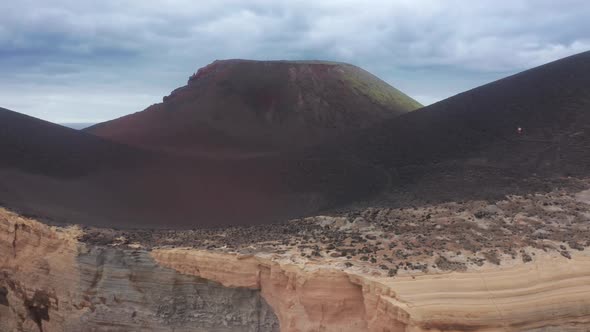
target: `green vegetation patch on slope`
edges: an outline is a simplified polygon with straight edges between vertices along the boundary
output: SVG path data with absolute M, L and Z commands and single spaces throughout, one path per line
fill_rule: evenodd
M 399 105 L 411 110 L 415 110 L 424 106 L 407 95 L 366 71 L 358 67 L 347 65 L 347 70 L 342 71 L 342 79 L 351 87 L 359 93 L 364 95 L 379 104 L 384 106 Z

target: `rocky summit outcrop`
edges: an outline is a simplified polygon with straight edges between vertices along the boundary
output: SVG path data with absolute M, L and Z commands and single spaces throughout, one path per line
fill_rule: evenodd
M 187 85 L 176 89 L 160 103 L 150 106 L 146 110 L 93 126 L 84 130 L 99 136 L 132 145 L 137 145 L 153 149 L 180 152 L 184 154 L 212 155 L 226 157 L 297 148 L 317 144 L 340 135 L 362 129 L 421 107 L 419 103 L 375 76 L 360 68 L 349 64 L 320 61 L 270 61 L 224 60 L 214 62 L 201 69 L 189 78 Z
M 246 331 L 278 331 L 278 320 L 257 290 L 225 287 L 218 283 L 193 276 L 183 275 L 171 269 L 158 265 L 145 250 L 97 246 L 85 246 L 75 239 L 81 234 L 77 228 L 55 228 L 0 210 L 0 331 L 28 331 L 39 332 L 66 331 Z

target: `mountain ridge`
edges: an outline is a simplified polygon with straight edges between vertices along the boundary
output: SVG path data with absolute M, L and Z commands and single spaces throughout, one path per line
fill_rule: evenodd
M 89 127 L 86 131 L 111 140 L 157 149 L 174 150 L 181 146 L 184 152 L 228 149 L 238 151 L 272 151 L 304 147 L 317 144 L 340 134 L 346 134 L 421 107 L 419 103 L 375 76 L 356 66 L 340 63 L 316 61 L 262 61 L 240 60 L 218 60 L 200 69 L 190 77 L 186 85 L 176 89 L 159 104 L 154 104 L 143 111 Z
M 561 178 L 590 175 L 590 110 L 590 52 L 584 52 L 525 71 L 467 91 L 391 120 L 387 120 L 352 137 L 342 137 L 334 142 L 316 148 L 308 155 L 361 160 L 388 171 L 393 180 L 393 191 L 404 188 L 393 200 L 403 198 L 460 200 L 468 197 L 497 198 L 508 193 L 529 190 L 551 190 Z
M 151 151 L 116 143 L 82 132 L 51 125 L 39 131 L 30 117 L 17 116 L 25 125 L 7 123 L 1 131 L 0 151 L 11 158 L 0 160 L 0 200 L 12 206 L 30 208 L 38 215 L 50 214 L 54 217 L 104 225 L 105 220 L 128 227 L 170 227 L 215 226 L 272 222 L 341 208 L 367 200 L 372 204 L 384 198 L 388 207 L 415 205 L 427 201 L 459 201 L 466 198 L 490 199 L 516 193 L 549 191 L 568 184 L 567 176 L 582 177 L 590 174 L 590 111 L 590 51 L 542 66 L 484 86 L 379 124 L 356 134 L 338 136 L 331 142 L 303 151 L 286 150 L 270 153 L 238 155 L 232 151 L 222 158 L 180 153 L 173 150 Z M 166 114 L 176 114 L 184 111 L 170 110 Z M 374 198 L 377 193 L 387 196 Z M 202 84 L 200 77 L 194 84 Z M 14 117 L 16 113 L 3 112 Z M 64 174 L 70 178 L 63 182 Z

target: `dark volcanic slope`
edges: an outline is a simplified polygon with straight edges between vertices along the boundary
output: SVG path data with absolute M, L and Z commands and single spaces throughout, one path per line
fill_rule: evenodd
M 324 156 L 329 155 L 336 151 L 347 158 L 357 158 L 389 170 L 398 185 L 410 185 L 410 191 L 422 190 L 421 194 L 427 194 L 431 191 L 457 193 L 470 186 L 473 190 L 467 194 L 489 190 L 492 186 L 503 192 L 518 179 L 535 176 L 541 183 L 548 177 L 575 175 L 588 175 L 590 170 L 590 51 L 544 65 L 455 96 L 435 104 L 386 122 L 348 141 L 344 140 L 322 149 L 317 153 Z M 415 186 L 419 183 L 430 183 L 429 187 Z
M 237 152 L 257 152 L 288 148 L 304 147 L 322 142 L 337 135 L 368 127 L 382 121 L 419 108 L 420 104 L 371 74 L 359 68 L 348 64 L 323 62 L 261 61 L 228 60 L 215 62 L 201 69 L 189 79 L 188 84 L 172 92 L 162 103 L 151 106 L 144 111 L 93 126 L 85 130 L 99 136 L 126 143 L 156 148 L 195 153 L 228 151 Z
M 590 173 L 590 54 L 582 53 L 472 90 L 425 108 L 385 122 L 358 135 L 341 138 L 334 144 L 326 145 L 302 157 L 295 154 L 273 154 L 228 160 L 224 158 L 207 158 L 160 152 L 147 155 L 143 152 L 74 131 L 9 112 L 3 111 L 0 175 L 0 203 L 59 220 L 126 227 L 189 227 L 234 224 L 257 224 L 294 216 L 316 213 L 320 210 L 362 200 L 390 185 L 390 189 L 385 196 L 387 207 L 433 199 L 452 200 L 483 198 L 519 191 L 547 190 L 564 183 L 563 176 L 585 177 Z
M 307 160 L 285 157 L 271 156 L 233 160 L 207 159 L 143 151 L 99 138 L 95 136 L 2 109 L 0 115 L 0 205 L 60 222 L 128 227 L 185 228 L 231 224 L 256 224 L 315 212 L 323 208 L 351 200 L 378 191 L 380 184 L 379 175 L 362 164 L 337 160 L 315 159 Z
M 85 174 L 106 167 L 111 168 L 115 167 L 130 166 L 140 162 L 147 155 L 136 149 L 113 143 L 89 134 L 81 132 L 31 117 L 5 109 L 0 108 L 0 168 L 15 168 L 46 175 L 73 176 Z

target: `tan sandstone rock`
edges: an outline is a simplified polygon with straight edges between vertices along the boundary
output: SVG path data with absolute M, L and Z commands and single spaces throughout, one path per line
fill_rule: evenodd
M 295 332 L 308 331 L 412 331 L 525 331 L 545 328 L 551 331 L 587 331 L 590 327 L 590 257 L 580 253 L 570 260 L 558 255 L 547 255 L 537 259 L 534 263 L 459 272 L 390 278 L 377 278 L 326 266 L 293 264 L 269 257 L 255 256 L 241 257 L 237 255 L 186 249 L 161 249 L 152 252 L 152 256 L 161 264 L 185 273 L 198 275 L 230 287 L 260 288 L 263 296 L 275 311 L 281 324 L 281 331 Z
M 183 275 L 171 269 L 159 266 L 150 256 L 147 251 L 107 246 L 88 246 L 75 240 L 81 232 L 76 228 L 65 229 L 47 226 L 0 209 L 0 331 L 12 332 L 109 331 L 148 331 L 247 332 L 278 331 L 278 323 L 274 314 L 256 290 L 224 287 L 217 283 L 193 276 Z

